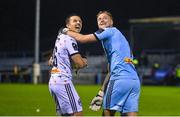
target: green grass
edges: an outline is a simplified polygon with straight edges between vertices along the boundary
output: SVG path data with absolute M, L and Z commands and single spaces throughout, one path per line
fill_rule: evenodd
M 41 115 L 45 116 L 52 115 L 50 116 L 55 115 L 55 108 L 54 103 L 51 96 L 50 96 L 48 88 L 48 85 L 34 85 L 28 84 L 30 85 L 24 84 L 0 84 L 0 116 L 7 116 L 5 115 L 12 116 L 17 115 L 30 116 Z M 152 115 L 161 116 L 166 116 L 179 115 L 180 117 L 180 87 L 165 87 L 143 86 L 141 92 L 140 102 L 139 109 L 139 115 L 148 116 L 154 116 Z M 97 112 L 94 112 L 89 109 L 89 104 L 98 91 L 98 90 L 100 86 L 96 85 L 77 85 L 75 86 L 81 98 L 83 104 L 84 114 L 85 115 L 87 116 L 92 115 L 100 116 L 102 112 L 102 110 Z M 40 109 L 40 112 L 36 112 L 36 109 Z M 119 115 L 118 112 L 117 115 Z

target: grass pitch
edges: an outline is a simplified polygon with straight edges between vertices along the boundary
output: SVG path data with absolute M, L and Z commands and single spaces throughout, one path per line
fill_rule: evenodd
M 22 84 L 0 84 L 0 116 L 37 116 L 35 115 L 42 116 L 51 116 L 55 115 L 55 108 L 54 103 L 52 97 L 51 97 L 48 89 L 48 85 L 42 85 Z M 158 86 L 160 87 L 150 86 L 143 86 L 141 92 L 140 102 L 139 109 L 139 115 L 146 116 L 174 116 L 172 115 L 180 116 L 180 87 L 166 87 Z M 89 109 L 89 104 L 94 96 L 96 95 L 100 87 L 99 85 L 77 85 L 75 86 L 81 98 L 83 106 L 85 116 L 101 116 L 102 110 L 97 112 L 94 112 Z M 119 115 L 118 113 L 115 115 Z

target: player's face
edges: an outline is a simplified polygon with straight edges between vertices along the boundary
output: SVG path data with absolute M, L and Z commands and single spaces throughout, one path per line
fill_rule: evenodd
M 82 21 L 80 17 L 78 16 L 72 16 L 71 18 L 70 16 L 69 23 L 65 26 L 68 26 L 66 27 L 75 32 L 77 32 L 79 33 L 81 31 L 82 27 Z
M 97 18 L 97 21 L 99 29 L 103 29 L 108 27 L 112 27 L 113 23 L 113 22 L 110 16 L 109 16 L 105 13 L 100 14 Z

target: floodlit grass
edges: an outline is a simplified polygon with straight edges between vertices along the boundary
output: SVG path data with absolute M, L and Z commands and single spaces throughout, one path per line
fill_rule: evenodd
M 11 116 L 15 115 L 32 116 L 41 115 L 45 116 L 52 115 L 50 116 L 55 115 L 55 108 L 54 103 L 51 96 L 50 96 L 48 88 L 48 85 L 36 85 L 28 84 L 30 85 L 24 84 L 0 84 L 0 115 L 3 116 L 7 116 L 5 115 Z M 152 115 L 161 116 L 166 116 L 179 115 L 180 117 L 180 87 L 166 87 L 158 86 L 160 87 L 150 86 L 143 86 L 142 89 L 141 93 L 139 111 L 139 115 L 148 116 L 154 116 Z M 84 114 L 86 116 L 92 115 L 101 116 L 102 110 L 97 112 L 94 112 L 89 109 L 89 104 L 98 91 L 100 87 L 101 86 L 95 85 L 77 85 L 75 86 L 81 98 L 83 104 Z M 115 115 L 119 115 L 118 113 Z

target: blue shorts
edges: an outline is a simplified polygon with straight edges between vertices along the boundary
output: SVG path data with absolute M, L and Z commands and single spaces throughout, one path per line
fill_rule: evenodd
M 138 112 L 139 97 L 140 93 L 140 82 L 139 80 L 129 79 L 120 79 L 116 80 L 110 80 L 108 85 L 107 88 L 106 92 L 104 96 L 103 103 L 103 108 L 106 109 L 118 111 L 122 113 L 134 112 Z

